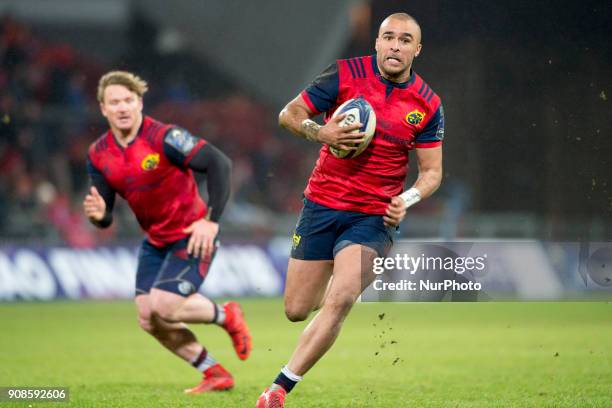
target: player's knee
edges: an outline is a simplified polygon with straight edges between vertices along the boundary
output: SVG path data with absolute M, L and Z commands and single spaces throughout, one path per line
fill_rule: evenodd
M 150 334 L 154 335 L 155 331 L 155 327 L 152 320 L 150 315 L 148 316 L 139 316 L 138 321 L 138 323 L 141 329 Z
M 167 336 L 167 332 L 160 323 L 159 319 L 155 314 L 150 314 L 148 317 L 144 316 L 139 316 L 139 326 L 146 332 L 160 341 L 163 341 Z
M 177 312 L 180 306 L 174 302 L 166 296 L 161 295 L 159 296 L 153 296 L 152 301 L 151 308 L 153 313 L 158 316 L 162 319 L 169 322 L 173 322 L 177 321 Z
M 153 332 L 153 318 L 149 302 L 147 301 L 136 301 L 137 310 L 138 324 L 141 329 L 149 333 Z
M 325 303 L 325 307 L 332 311 L 335 314 L 339 316 L 346 316 L 354 304 L 355 300 L 352 296 L 345 295 L 340 296 L 334 296 L 327 299 Z
M 307 308 L 285 303 L 285 313 L 287 318 L 292 322 L 298 322 L 306 320 L 310 314 L 311 310 Z

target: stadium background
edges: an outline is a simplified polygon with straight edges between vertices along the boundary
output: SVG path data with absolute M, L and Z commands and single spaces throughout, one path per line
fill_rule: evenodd
M 271 366 L 258 356 L 253 364 L 263 374 L 259 377 L 243 368 L 252 382 L 234 405 L 249 402 L 287 356 L 299 329 L 283 322 L 280 297 L 290 237 L 301 203 L 300 197 L 319 149 L 277 128 L 276 117 L 280 108 L 335 58 L 371 54 L 379 22 L 389 13 L 400 10 L 413 14 L 422 25 L 424 50 L 414 67 L 443 98 L 446 113 L 445 172 L 441 189 L 431 198 L 413 208 L 400 230 L 401 239 L 521 240 L 532 243 L 528 259 L 539 259 L 533 269 L 550 271 L 542 287 L 556 285 L 555 299 L 609 297 L 610 262 L 602 264 L 599 277 L 579 273 L 580 251 L 586 241 L 609 257 L 612 233 L 611 134 L 612 50 L 609 3 L 602 1 L 472 1 L 343 1 L 277 2 L 121 0 L 89 1 L 0 0 L 0 318 L 5 326 L 0 333 L 0 385 L 73 385 L 78 392 L 81 383 L 67 374 L 75 362 L 60 352 L 52 360 L 63 367 L 56 376 L 44 376 L 26 345 L 37 348 L 37 328 L 50 331 L 55 342 L 38 353 L 52 352 L 71 337 L 69 327 L 83 327 L 76 337 L 77 351 L 90 336 L 113 342 L 103 331 L 116 331 L 117 336 L 151 348 L 151 359 L 162 358 L 155 369 L 171 371 L 189 381 L 185 368 L 163 356 L 137 328 L 129 302 L 132 292 L 136 248 L 142 236 L 126 205 L 119 203 L 113 228 L 96 231 L 81 214 L 81 202 L 87 187 L 85 160 L 87 146 L 106 128 L 95 101 L 95 86 L 100 74 L 119 67 L 135 71 L 149 81 L 151 91 L 145 96 L 145 114 L 176 123 L 220 146 L 234 161 L 232 199 L 223 218 L 223 247 L 204 289 L 211 296 L 244 296 L 263 349 L 277 340 L 265 333 L 266 324 L 274 324 L 284 342 Z M 444 316 L 457 313 L 459 305 L 360 305 L 347 331 L 365 339 L 383 335 L 375 328 L 381 313 L 396 316 L 395 327 L 413 328 L 434 354 L 436 342 L 453 335 L 459 344 L 473 333 L 498 337 L 485 348 L 495 357 L 510 349 L 505 325 L 524 328 L 515 336 L 526 360 L 540 364 L 527 339 L 567 335 L 565 346 L 574 358 L 561 367 L 569 374 L 549 391 L 538 381 L 550 374 L 532 368 L 521 386 L 534 389 L 534 400 L 525 400 L 500 386 L 484 393 L 483 407 L 493 400 L 518 406 L 581 406 L 577 398 L 588 406 L 605 406 L 611 399 L 595 379 L 612 375 L 610 353 L 600 347 L 611 339 L 608 303 L 570 304 L 549 303 L 514 306 L 495 304 L 473 305 L 461 319 L 450 321 Z M 398 380 L 389 382 L 389 394 L 405 399 L 400 388 L 409 382 L 411 392 L 432 397 L 413 401 L 421 406 L 443 406 L 445 401 L 431 384 L 438 377 L 449 392 L 456 392 L 458 406 L 481 406 L 461 394 L 470 382 L 455 384 L 446 372 L 430 371 L 426 381 L 409 372 L 410 364 L 391 364 Z M 386 401 L 366 402 L 371 386 L 366 393 L 353 395 L 349 386 L 331 406 L 386 406 Z M 105 391 L 122 389 L 109 372 L 100 394 L 75 396 L 78 406 L 98 406 Z M 313 383 L 322 388 L 334 364 L 346 364 L 352 353 L 328 358 Z M 431 358 L 421 349 L 421 365 L 444 366 L 461 358 L 452 353 Z M 168 399 L 181 382 L 168 384 L 160 377 L 142 377 L 140 385 L 163 384 Z M 347 349 L 374 355 L 382 340 L 347 345 Z M 116 358 L 111 350 L 100 350 L 97 362 Z M 388 358 L 416 359 L 410 348 Z M 495 369 L 462 362 L 475 372 Z M 594 382 L 591 394 L 572 392 Z M 90 314 L 100 319 L 100 326 L 88 323 Z M 477 346 L 458 354 L 467 359 Z M 304 393 L 301 407 L 312 403 Z M 589 343 L 588 337 L 598 337 L 602 343 Z M 210 340 L 226 348 L 223 338 Z M 516 298 L 530 298 L 513 289 Z M 494 335 L 486 326 L 502 330 Z

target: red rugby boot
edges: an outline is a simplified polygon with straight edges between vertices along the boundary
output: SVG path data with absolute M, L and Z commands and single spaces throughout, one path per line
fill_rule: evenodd
M 250 354 L 252 346 L 252 339 L 241 308 L 237 302 L 228 302 L 223 305 L 225 312 L 225 322 L 222 326 L 229 334 L 232 340 L 233 346 L 239 359 L 246 360 Z
M 204 371 L 202 380 L 199 384 L 192 388 L 184 390 L 185 394 L 194 395 L 206 392 L 219 391 L 223 391 L 231 389 L 234 385 L 234 381 L 230 373 L 217 363 Z
M 276 388 L 278 389 L 271 390 L 268 388 L 261 394 L 257 401 L 255 408 L 284 408 L 284 403 L 286 396 L 286 391 L 281 387 Z

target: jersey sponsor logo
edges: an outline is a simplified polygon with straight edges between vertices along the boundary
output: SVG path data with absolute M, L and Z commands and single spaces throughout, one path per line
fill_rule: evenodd
M 440 106 L 440 120 L 436 134 L 436 136 L 439 140 L 443 140 L 444 138 L 444 111 L 443 106 Z
M 151 153 L 146 156 L 141 163 L 141 168 L 146 171 L 150 171 L 155 169 L 159 163 L 160 161 L 160 157 L 159 153 Z
M 295 233 L 294 232 L 292 239 L 292 248 L 295 250 L 299 245 L 301 240 L 301 236 Z
M 383 139 L 392 143 L 406 146 L 410 147 L 414 145 L 414 139 L 409 139 L 397 137 L 393 135 L 387 133 L 383 133 L 382 136 Z
M 417 110 L 413 110 L 406 115 L 405 119 L 409 124 L 413 125 L 417 125 L 421 123 L 425 116 L 425 113 Z
M 176 149 L 184 155 L 188 155 L 193 149 L 196 146 L 198 139 L 186 131 L 182 129 L 175 128 L 168 133 L 165 138 L 165 142 Z

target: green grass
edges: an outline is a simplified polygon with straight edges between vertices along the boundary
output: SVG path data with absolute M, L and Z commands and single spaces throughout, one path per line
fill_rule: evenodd
M 334 347 L 297 387 L 288 399 L 287 407 L 608 407 L 612 406 L 612 305 L 607 303 L 467 303 L 393 304 L 357 304 Z M 125 302 L 99 303 L 80 302 L 0 304 L 0 386 L 68 386 L 71 394 L 71 403 L 25 403 L 4 405 L 42 407 L 253 407 L 258 394 L 271 382 L 288 358 L 305 323 L 295 324 L 285 320 L 280 299 L 268 300 L 244 300 L 243 304 L 254 335 L 254 352 L 246 363 L 236 359 L 225 332 L 213 326 L 196 326 L 198 337 L 235 376 L 237 384 L 233 391 L 192 397 L 182 395 L 182 390 L 197 383 L 199 376 L 187 364 L 174 357 L 138 328 L 133 304 Z

